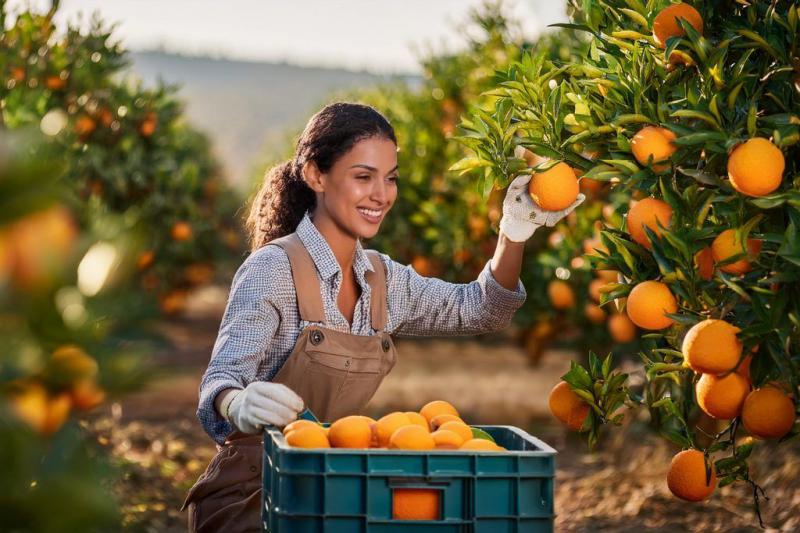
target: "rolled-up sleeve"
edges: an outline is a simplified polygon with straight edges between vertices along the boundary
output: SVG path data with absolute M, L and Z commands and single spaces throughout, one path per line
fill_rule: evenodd
M 526 298 L 526 291 L 520 279 L 514 291 L 501 286 L 492 274 L 489 259 L 475 281 L 464 284 L 451 283 L 434 277 L 425 277 L 416 272 L 410 265 L 403 265 L 382 254 L 381 255 L 387 267 L 388 301 L 391 332 L 401 335 L 431 336 L 438 335 L 468 335 L 500 330 L 509 325 L 515 312 L 522 306 Z
M 220 444 L 234 428 L 217 413 L 214 403 L 216 396 L 222 391 L 229 388 L 244 388 L 255 379 L 268 347 L 279 325 L 280 315 L 273 299 L 274 275 L 282 263 L 289 263 L 284 251 L 275 246 L 267 246 L 251 254 L 243 263 L 235 274 L 227 303 L 209 364 L 201 381 L 197 415 L 206 432 Z

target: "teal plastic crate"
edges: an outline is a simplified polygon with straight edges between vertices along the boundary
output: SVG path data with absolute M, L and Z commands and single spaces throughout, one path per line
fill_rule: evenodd
M 507 452 L 465 452 L 445 450 L 420 451 L 332 449 L 301 449 L 288 446 L 280 430 L 272 428 L 265 431 L 262 517 L 265 530 L 271 533 L 326 533 L 463 532 L 520 533 L 553 531 L 555 450 L 542 441 L 513 426 L 475 426 L 489 433 Z M 439 520 L 393 520 L 393 491 L 408 488 L 425 488 L 439 491 Z

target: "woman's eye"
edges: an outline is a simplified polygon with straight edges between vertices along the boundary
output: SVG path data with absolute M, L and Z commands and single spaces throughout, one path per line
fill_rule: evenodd
M 395 182 L 398 181 L 399 177 L 397 176 L 393 176 L 389 178 L 390 180 Z
M 370 179 L 371 176 L 369 175 L 361 175 L 357 176 L 357 179 Z

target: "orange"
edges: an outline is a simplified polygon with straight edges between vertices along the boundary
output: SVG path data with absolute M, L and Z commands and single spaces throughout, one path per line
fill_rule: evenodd
M 411 424 L 420 425 L 418 426 L 424 427 L 427 431 L 429 428 L 429 424 L 427 420 L 423 416 L 417 412 L 411 411 L 403 413 L 408 417 Z
M 711 244 L 712 254 L 715 262 L 718 263 L 740 254 L 745 254 L 745 250 L 741 240 L 736 239 L 736 229 L 727 229 L 720 233 Z M 719 267 L 722 271 L 737 275 L 742 275 L 752 270 L 752 266 L 749 262 L 755 260 L 760 253 L 762 243 L 760 240 L 752 239 L 747 239 L 747 257 L 743 258 L 731 263 Z
M 430 424 L 430 430 L 434 431 L 440 428 L 444 423 L 452 421 L 457 421 L 462 422 L 461 418 L 451 414 L 440 414 L 431 419 Z
M 548 285 L 547 291 L 551 303 L 554 308 L 558 310 L 565 310 L 573 307 L 575 303 L 575 298 L 574 293 L 570 285 L 566 282 L 562 280 L 553 280 Z
M 677 302 L 666 284 L 656 281 L 645 281 L 636 285 L 631 291 L 627 299 L 626 312 L 633 323 L 641 328 L 651 330 L 659 330 L 670 326 L 674 321 L 665 314 L 677 312 L 678 308 Z
M 729 178 L 732 186 L 739 192 L 746 195 L 756 197 L 768 195 L 780 187 L 785 167 L 785 160 L 782 151 L 770 141 L 764 138 L 752 138 L 734 148 L 729 157 L 727 166 Z
M 155 131 L 158 123 L 157 119 L 157 115 L 151 111 L 146 114 L 144 119 L 141 124 L 139 130 L 144 137 L 148 137 L 152 135 Z
M 299 419 L 292 422 L 285 426 L 282 432 L 285 435 L 291 431 L 305 427 L 323 428 L 320 424 L 319 424 L 310 420 Z
M 76 380 L 84 378 L 91 378 L 97 375 L 99 369 L 97 361 L 81 348 L 72 344 L 67 344 L 58 347 L 53 352 L 49 364 L 49 372 L 57 376 L 61 379 L 70 380 Z
M 191 227 L 187 222 L 179 221 L 174 224 L 171 230 L 171 236 L 173 240 L 180 242 L 189 240 L 193 235 L 193 231 Z
M 74 408 L 81 410 L 90 410 L 101 404 L 105 400 L 106 396 L 105 392 L 97 384 L 93 379 L 81 379 L 73 384 L 70 393 L 70 399 Z
M 448 430 L 441 429 L 430 434 L 434 441 L 436 449 L 457 449 L 464 443 L 464 439 L 455 432 Z
M 146 250 L 139 255 L 137 259 L 137 266 L 139 270 L 144 270 L 150 267 L 154 262 L 155 257 L 155 253 L 151 250 Z
M 420 414 L 430 423 L 434 417 L 440 414 L 450 414 L 458 417 L 460 416 L 457 410 L 448 402 L 441 400 L 434 400 L 423 406 L 420 410 Z
M 710 374 L 719 374 L 727 372 L 733 369 L 739 361 L 742 353 L 742 345 L 736 334 L 740 332 L 739 328 L 722 320 L 714 319 L 706 319 L 692 326 L 683 338 L 682 351 L 686 365 L 696 372 Z
M 473 438 L 473 433 L 471 427 L 463 422 L 459 421 L 450 421 L 442 425 L 439 429 L 439 431 L 448 431 L 452 432 L 456 434 L 465 442 Z
M 686 34 L 678 23 L 678 19 L 683 19 L 702 34 L 703 28 L 703 20 L 700 14 L 695 8 L 688 4 L 684 3 L 677 3 L 669 6 L 660 11 L 656 16 L 653 22 L 653 37 L 657 45 L 661 48 L 666 48 L 666 40 L 672 37 L 680 37 Z
M 637 202 L 632 206 L 627 215 L 627 228 L 633 240 L 648 249 L 651 249 L 651 244 L 644 228 L 646 227 L 653 231 L 659 237 L 662 231 L 658 224 L 668 229 L 673 213 L 672 209 L 666 202 L 653 198 L 646 198 Z
M 736 373 L 731 373 L 721 377 L 711 374 L 703 374 L 696 384 L 695 388 L 698 405 L 708 415 L 716 419 L 732 419 L 739 416 L 745 399 L 749 392 L 750 386 L 748 380 Z
M 753 355 L 747 355 L 741 362 L 737 368 L 736 367 L 736 372 L 743 377 L 749 381 L 747 382 L 752 382 L 750 371 L 750 367 L 752 360 Z M 758 347 L 757 345 L 751 352 L 756 352 Z
M 332 423 L 329 429 L 328 436 L 330 443 L 333 447 L 344 448 L 369 448 L 372 438 L 372 429 L 367 418 L 357 415 L 351 415 L 340 419 Z
M 590 298 L 595 302 L 599 302 L 602 293 L 601 289 L 606 285 L 605 281 L 601 279 L 594 279 L 589 283 L 588 290 Z
M 27 384 L 20 392 L 11 395 L 11 406 L 17 417 L 39 433 L 46 435 L 54 433 L 61 427 L 68 417 L 71 407 L 70 396 L 64 393 L 53 396 L 49 395 L 45 388 L 37 383 Z
M 180 313 L 185 309 L 188 292 L 180 289 L 174 289 L 159 297 L 159 306 L 163 313 L 167 315 L 174 315 Z
M 397 488 L 392 491 L 392 518 L 395 520 L 438 520 L 441 518 L 440 513 L 441 506 L 440 501 L 441 491 L 434 489 L 421 489 L 417 488 L 401 489 Z
M 427 450 L 436 448 L 436 443 L 430 433 L 426 429 L 414 424 L 410 424 L 399 428 L 390 436 L 388 447 L 392 449 L 413 450 Z
M 602 324 L 606 319 L 606 314 L 604 310 L 599 306 L 590 302 L 585 305 L 584 311 L 586 318 L 591 322 L 595 324 Z
M 378 420 L 375 425 L 375 430 L 377 437 L 377 442 L 379 447 L 385 447 L 389 446 L 390 440 L 394 432 L 398 429 L 404 426 L 408 426 L 412 424 L 408 416 L 401 412 L 392 412 L 379 419 Z
M 673 457 L 667 475 L 667 484 L 670 491 L 677 497 L 690 502 L 702 501 L 712 494 L 715 489 L 717 480 L 713 465 L 710 465 L 710 479 L 708 479 L 704 455 L 700 450 L 690 449 L 679 452 Z
M 323 428 L 318 426 L 317 428 L 309 426 L 305 426 L 290 431 L 285 435 L 287 443 L 292 447 L 307 448 L 330 448 L 331 446 Z
M 575 201 L 579 193 L 579 183 L 572 168 L 564 162 L 560 162 L 544 172 L 534 172 L 528 185 L 528 190 L 534 202 L 544 210 L 555 211 L 566 209 Z
M 618 282 L 618 272 L 614 270 L 597 270 L 595 273 L 596 277 L 606 283 L 614 283 Z
M 89 136 L 96 128 L 96 123 L 90 116 L 83 115 L 78 117 L 75 123 L 74 128 L 75 133 L 81 138 L 85 138 Z
M 711 247 L 706 246 L 694 255 L 694 263 L 698 273 L 701 278 L 707 281 L 713 279 L 714 269 L 714 260 Z
M 796 414 L 794 403 L 783 391 L 774 386 L 767 386 L 751 391 L 745 400 L 742 411 L 742 421 L 745 428 L 752 436 L 764 439 L 780 438 L 789 432 L 794 424 Z
M 474 438 L 464 442 L 459 449 L 461 450 L 482 451 L 501 451 L 504 449 L 491 441 L 486 439 L 478 438 Z
M 654 126 L 647 126 L 638 131 L 632 139 L 630 143 L 631 149 L 634 156 L 639 163 L 644 166 L 651 165 L 654 171 L 660 172 L 669 168 L 668 160 L 678 148 L 673 142 L 677 136 L 670 130 L 662 127 Z
M 588 415 L 590 406 L 574 392 L 568 383 L 561 381 L 551 390 L 548 401 L 550 410 L 553 415 L 570 429 L 574 431 L 579 431 Z
M 613 313 L 608 321 L 608 330 L 613 340 L 618 343 L 625 343 L 630 342 L 636 338 L 636 327 L 626 314 L 620 313 Z

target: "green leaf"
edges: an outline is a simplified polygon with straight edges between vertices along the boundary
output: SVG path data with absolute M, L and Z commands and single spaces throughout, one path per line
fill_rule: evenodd
M 479 428 L 471 427 L 473 438 L 483 439 L 488 440 L 494 443 L 496 443 L 495 439 L 489 434 L 485 431 Z

